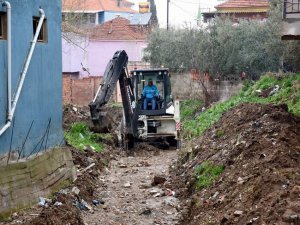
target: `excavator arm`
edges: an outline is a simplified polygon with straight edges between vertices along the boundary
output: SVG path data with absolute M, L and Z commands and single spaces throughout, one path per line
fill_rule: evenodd
M 100 132 L 108 132 L 111 127 L 111 117 L 108 112 L 103 109 L 110 99 L 116 87 L 118 81 L 119 81 L 123 107 L 126 127 L 126 133 L 134 134 L 135 121 L 136 119 L 134 115 L 136 110 L 132 106 L 132 102 L 135 101 L 132 84 L 127 72 L 128 54 L 123 50 L 116 52 L 113 57 L 109 62 L 106 68 L 104 75 L 104 81 L 99 87 L 93 100 L 89 105 L 90 109 L 91 116 L 95 131 Z

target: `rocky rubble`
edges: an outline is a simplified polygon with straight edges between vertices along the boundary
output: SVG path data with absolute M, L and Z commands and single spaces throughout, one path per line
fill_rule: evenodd
M 210 224 L 266 224 L 300 224 L 300 118 L 288 113 L 286 105 L 268 105 L 244 103 L 225 113 L 217 124 L 209 130 L 201 137 L 192 141 L 192 146 L 181 156 L 181 162 L 176 171 L 173 172 L 173 185 L 183 200 L 189 208 L 182 221 L 183 225 Z M 199 191 L 194 190 L 197 178 L 194 169 L 204 161 L 209 161 L 217 165 L 225 165 L 225 170 L 214 184 Z

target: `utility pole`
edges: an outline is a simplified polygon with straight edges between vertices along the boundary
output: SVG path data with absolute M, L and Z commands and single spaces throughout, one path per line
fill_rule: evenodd
M 167 30 L 169 30 L 169 6 L 170 0 L 167 0 Z

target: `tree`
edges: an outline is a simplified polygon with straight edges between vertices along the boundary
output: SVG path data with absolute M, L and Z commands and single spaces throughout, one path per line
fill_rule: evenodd
M 285 42 L 281 41 L 281 32 L 282 28 L 281 9 L 280 0 L 276 0 L 271 3 L 271 7 L 267 21 L 255 20 L 242 20 L 239 24 L 235 24 L 228 18 L 218 18 L 206 28 L 196 29 L 170 29 L 168 33 L 165 29 L 156 29 L 150 35 L 149 40 L 149 44 L 146 50 L 147 53 L 145 59 L 150 62 L 153 66 L 159 66 L 163 65 L 174 71 L 188 71 L 192 69 L 197 69 L 203 72 L 208 70 L 211 76 L 215 76 L 220 75 L 224 77 L 229 76 L 238 76 L 243 72 L 255 78 L 268 71 L 275 72 L 282 68 L 283 64 L 287 64 L 294 68 L 299 65 L 300 51 L 300 41 L 293 41 Z
M 150 4 L 150 11 L 152 14 L 151 21 L 153 26 L 157 26 L 158 24 L 157 12 L 156 7 L 155 0 L 148 0 L 148 1 Z

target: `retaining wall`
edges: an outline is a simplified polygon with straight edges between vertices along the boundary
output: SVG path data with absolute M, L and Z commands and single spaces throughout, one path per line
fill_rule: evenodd
M 27 160 L 22 159 L 18 162 L 11 162 L 7 165 L 0 165 L 0 220 L 4 220 L 10 217 L 11 214 L 15 211 L 29 207 L 33 204 L 38 204 L 38 197 L 47 197 L 52 193 L 58 190 L 64 186 L 72 182 L 76 177 L 76 170 L 73 163 L 70 150 L 63 148 L 57 148 Z

